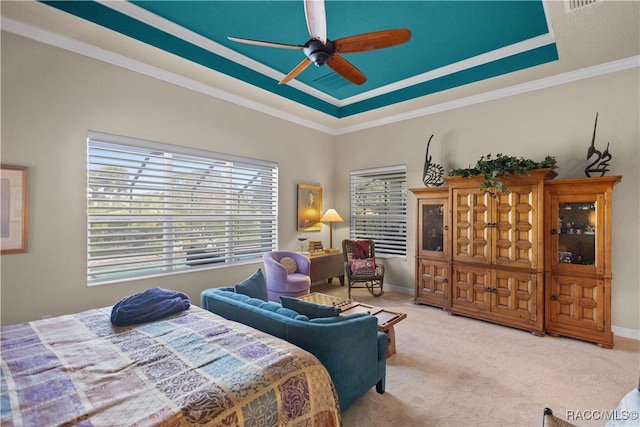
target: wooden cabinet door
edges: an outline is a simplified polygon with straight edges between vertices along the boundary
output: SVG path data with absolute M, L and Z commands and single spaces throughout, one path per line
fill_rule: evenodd
M 475 188 L 452 188 L 452 206 L 453 218 L 452 222 L 453 260 L 458 261 L 488 264 L 492 263 L 492 235 L 493 211 L 492 207 L 494 203 L 489 194 Z
M 546 295 L 545 308 L 547 313 L 546 320 L 546 327 L 549 332 L 556 332 L 563 333 L 569 330 L 581 330 L 604 331 L 604 280 L 595 278 L 569 276 L 549 274 L 546 281 Z
M 538 292 L 537 275 L 530 273 L 522 273 L 499 270 L 493 270 L 493 288 L 492 312 L 498 314 L 527 322 L 538 320 L 537 312 Z
M 509 185 L 509 193 L 498 193 L 498 199 L 495 203 L 495 213 L 492 225 L 496 230 L 491 252 L 493 255 L 492 262 L 497 265 L 527 269 L 538 269 L 538 261 L 539 235 L 541 225 L 538 210 L 533 207 L 538 206 L 539 190 L 538 185 Z
M 458 261 L 488 264 L 526 269 L 538 269 L 539 265 L 538 256 L 540 244 L 539 232 L 543 221 L 535 207 L 540 205 L 541 197 L 539 186 L 528 184 L 523 185 L 509 184 L 508 193 L 497 192 L 497 200 L 492 199 L 489 194 L 474 188 L 454 188 L 452 192 L 453 206 L 453 222 L 452 226 L 453 240 L 453 260 Z
M 434 305 L 444 308 L 450 307 L 451 286 L 449 280 L 449 263 L 420 258 L 417 263 L 417 277 L 416 302 Z
M 423 197 L 418 200 L 418 232 L 417 253 L 419 257 L 427 257 L 431 259 L 447 260 L 449 257 L 449 205 L 447 197 L 431 198 Z
M 485 268 L 473 267 L 465 265 L 454 265 L 452 271 L 452 305 L 462 308 L 466 308 L 475 310 L 490 311 L 491 305 L 491 295 L 490 288 L 491 283 L 490 270 Z
M 550 195 L 548 212 L 549 233 L 546 237 L 548 251 L 547 258 L 549 265 L 547 269 L 560 274 L 604 274 L 607 266 L 605 262 L 605 222 L 606 218 L 605 209 L 606 200 L 604 194 L 578 194 L 574 195 Z

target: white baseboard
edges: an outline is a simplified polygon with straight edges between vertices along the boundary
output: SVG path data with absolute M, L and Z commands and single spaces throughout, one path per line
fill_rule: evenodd
M 640 341 L 640 330 L 628 328 L 617 326 L 612 326 L 612 332 L 617 336 L 628 338 Z M 384 284 L 384 289 L 390 291 L 410 295 L 414 295 L 414 289 L 386 284 Z
M 612 332 L 617 336 L 628 338 L 640 341 L 640 330 L 633 329 L 616 326 L 612 326 Z

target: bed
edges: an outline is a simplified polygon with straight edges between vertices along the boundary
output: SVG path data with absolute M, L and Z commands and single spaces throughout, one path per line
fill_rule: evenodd
M 115 327 L 110 322 L 110 307 L 16 325 L 1 327 L 1 379 L 0 402 L 2 426 L 40 426 L 67 425 L 94 426 L 176 426 L 199 425 L 224 426 L 341 426 L 337 395 L 327 371 L 313 355 L 284 341 L 238 323 L 230 321 L 192 305 L 188 310 L 158 321 L 125 327 Z

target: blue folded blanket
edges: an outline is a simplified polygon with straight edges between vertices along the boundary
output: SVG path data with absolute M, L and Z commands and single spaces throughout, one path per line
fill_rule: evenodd
M 111 321 L 114 326 L 125 326 L 157 320 L 190 308 L 190 299 L 185 293 L 154 287 L 143 292 L 126 297 L 113 306 L 111 314 Z

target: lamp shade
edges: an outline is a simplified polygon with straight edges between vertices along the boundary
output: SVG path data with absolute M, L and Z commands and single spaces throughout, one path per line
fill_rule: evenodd
M 328 209 L 321 218 L 319 222 L 341 222 L 345 221 L 343 219 L 338 213 L 335 209 Z
M 339 215 L 335 209 L 328 209 L 320 219 L 321 222 L 328 222 L 330 227 L 330 248 L 333 248 L 333 236 L 332 238 L 333 230 L 333 222 L 344 222 L 343 218 Z

